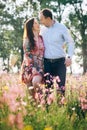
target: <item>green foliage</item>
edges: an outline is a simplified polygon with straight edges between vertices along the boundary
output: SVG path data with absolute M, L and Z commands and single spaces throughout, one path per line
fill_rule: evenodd
M 13 130 L 9 127 L 11 126 L 9 126 L 4 123 L 1 123 L 0 121 L 0 130 L 6 130 L 4 129 L 9 130 Z
M 22 43 L 23 29 L 24 23 L 29 17 L 36 16 L 36 18 L 38 14 L 40 9 L 45 8 L 49 8 L 54 11 L 54 16 L 60 23 L 63 19 L 63 17 L 62 17 L 64 12 L 67 7 L 72 6 L 74 10 L 75 11 L 70 10 L 68 22 L 66 18 L 65 20 L 67 21 L 65 23 L 70 30 L 75 40 L 76 46 L 76 47 L 80 47 L 81 51 L 81 57 L 83 57 L 83 64 L 84 72 L 86 72 L 87 65 L 87 61 L 86 58 L 84 58 L 87 53 L 87 44 L 86 46 L 87 40 L 87 35 L 86 31 L 87 25 L 87 17 L 86 12 L 82 6 L 83 0 L 45 0 L 38 0 L 36 1 L 28 0 L 22 4 L 21 5 L 17 5 L 16 2 L 16 0 L 12 0 L 11 2 L 8 0 L 7 2 L 5 1 L 1 2 L 0 5 L 0 43 L 1 47 L 0 48 L 0 56 L 2 56 L 4 58 L 10 57 L 10 53 L 13 52 L 20 56 L 21 53 L 21 57 L 20 59 L 22 62 L 23 52 L 22 47 Z M 10 33 L 8 34 L 8 38 L 6 38 L 2 35 L 6 35 L 5 32 Z M 4 48 L 4 52 L 3 50 L 3 45 L 8 46 Z M 10 37 L 9 34 L 10 34 L 11 34 Z M 19 52 L 20 50 L 20 54 Z
M 34 130 L 44 130 L 45 127 L 52 127 L 53 130 L 86 130 L 87 128 L 87 107 L 83 110 L 81 107 L 81 104 L 78 99 L 82 91 L 82 95 L 84 98 L 87 90 L 87 77 L 86 75 L 84 76 L 76 77 L 71 76 L 67 77 L 67 80 L 68 82 L 66 86 L 66 94 L 64 99 L 65 99 L 63 103 L 61 103 L 61 99 L 62 95 L 58 93 L 56 96 L 57 96 L 57 103 L 55 100 L 49 105 L 50 104 L 45 104 L 42 106 L 36 101 L 38 100 L 33 99 L 31 95 L 29 94 L 29 90 L 26 85 L 19 82 L 19 75 L 7 74 L 5 73 L 1 75 L 0 81 L 1 85 L 0 83 L 0 130 L 19 130 L 15 125 L 22 123 L 21 121 L 21 117 L 19 118 L 15 118 L 15 121 L 18 121 L 16 124 L 13 122 L 14 118 L 11 118 L 10 123 L 12 124 L 9 124 L 9 117 L 8 119 L 9 114 L 14 114 L 15 116 L 19 113 L 21 112 L 21 116 L 23 113 L 23 117 L 24 128 L 26 128 L 26 126 L 32 126 Z M 9 109 L 10 107 L 11 104 L 11 108 L 14 108 L 13 105 L 17 108 L 15 109 Z M 87 104 L 87 100 L 85 97 L 86 102 L 86 106 Z M 50 92 L 54 92 L 54 89 L 53 91 Z M 82 87 L 80 86 L 83 85 Z M 26 129 L 21 129 L 24 130 Z M 3 83 L 4 81 L 4 85 Z M 70 84 L 71 82 L 71 86 Z M 72 85 L 73 83 L 73 87 Z M 72 88 L 72 92 L 71 90 Z
M 33 6 L 31 2 L 31 1 L 24 2 L 24 4 L 20 5 L 16 5 L 16 1 L 14 0 L 12 2 L 8 1 L 6 6 L 4 6 L 6 5 L 1 3 L 0 6 L 1 6 L 0 13 L 1 20 L 0 23 L 1 30 L 0 31 L 0 46 L 1 44 L 0 49 L 0 56 L 4 58 L 3 59 L 9 58 L 11 53 L 16 54 L 19 56 L 19 60 L 21 63 L 23 55 L 23 50 L 22 46 L 23 42 L 23 35 L 24 23 L 26 20 L 28 18 L 32 16 L 37 16 L 37 12 L 39 5 L 38 7 L 38 3 L 34 3 L 33 1 Z M 30 9 L 31 13 L 32 14 L 29 14 L 30 12 L 26 11 Z M 25 15 L 25 11 L 27 12 Z M 11 9 L 12 7 L 13 9 L 13 10 Z

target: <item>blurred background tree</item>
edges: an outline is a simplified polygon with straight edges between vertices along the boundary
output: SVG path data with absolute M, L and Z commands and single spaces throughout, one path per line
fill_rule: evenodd
M 39 14 L 40 9 L 45 8 L 49 8 L 53 11 L 54 15 L 55 18 L 60 22 L 64 23 L 69 28 L 74 39 L 76 44 L 76 49 L 75 55 L 78 55 L 78 61 L 76 61 L 80 64 L 81 63 L 83 67 L 83 73 L 86 73 L 87 69 L 87 57 L 86 59 L 87 51 L 87 2 L 84 0 L 42 0 L 19 0 L 21 1 L 15 0 L 1 0 L 0 5 L 0 57 L 4 58 L 3 59 L 3 64 L 7 58 L 8 61 L 7 64 L 8 69 L 10 69 L 9 65 L 10 55 L 13 54 L 17 55 L 18 56 L 17 65 L 20 70 L 21 63 L 23 59 L 23 53 L 22 42 L 23 32 L 24 22 L 29 18 L 33 16 L 36 16 L 36 18 Z M 77 50 L 80 50 L 79 54 L 76 52 L 78 52 Z

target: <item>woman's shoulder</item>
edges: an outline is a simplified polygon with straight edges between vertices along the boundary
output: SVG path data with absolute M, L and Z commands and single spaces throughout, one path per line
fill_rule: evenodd
M 56 22 L 56 27 L 60 28 L 61 29 L 67 29 L 66 25 L 65 24 L 60 22 Z
M 24 38 L 23 41 L 23 45 L 28 45 L 29 43 L 29 39 L 28 38 Z
M 29 42 L 29 40 L 26 36 L 23 40 L 23 42 Z

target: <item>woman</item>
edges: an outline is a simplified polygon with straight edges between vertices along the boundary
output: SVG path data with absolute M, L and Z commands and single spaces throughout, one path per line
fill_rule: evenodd
M 23 43 L 24 57 L 21 69 L 22 71 L 21 70 L 22 74 L 22 81 L 28 85 L 28 86 L 31 85 L 35 88 L 42 82 L 43 76 L 42 78 L 43 70 L 43 63 L 44 47 L 43 40 L 41 36 L 39 35 L 40 27 L 37 20 L 35 18 L 31 18 L 31 19 L 26 21 L 24 31 Z

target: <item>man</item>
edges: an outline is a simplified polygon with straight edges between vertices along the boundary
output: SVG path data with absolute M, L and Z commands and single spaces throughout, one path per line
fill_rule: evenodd
M 59 76 L 60 80 L 59 85 L 59 87 L 61 87 L 65 86 L 66 74 L 66 67 L 71 65 L 72 61 L 72 57 L 74 50 L 74 42 L 70 35 L 68 30 L 66 26 L 58 22 L 53 19 L 52 12 L 48 9 L 47 8 L 42 10 L 41 9 L 40 16 L 40 23 L 44 25 L 41 29 L 41 34 L 43 37 L 45 49 L 44 58 L 44 71 L 45 73 L 49 73 L 53 76 Z M 68 54 L 66 54 L 64 50 L 64 46 L 65 42 L 68 46 L 67 45 L 68 49 Z

